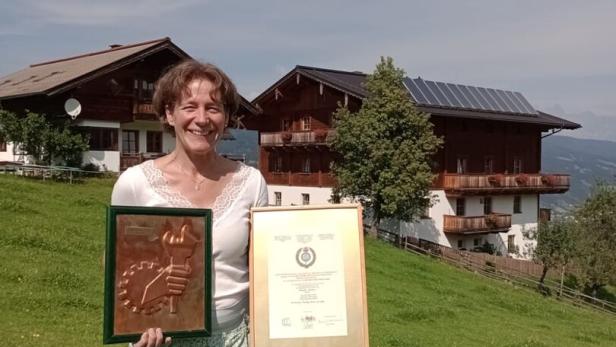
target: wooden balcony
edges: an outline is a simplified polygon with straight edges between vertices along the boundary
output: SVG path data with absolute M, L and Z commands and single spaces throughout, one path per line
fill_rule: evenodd
M 314 130 L 316 131 L 284 132 L 262 133 L 260 135 L 260 142 L 261 146 L 295 146 L 318 145 L 327 145 L 328 141 L 332 136 L 334 132 L 333 130 Z
M 165 153 L 122 153 L 120 157 L 120 171 L 123 171 L 132 166 L 137 165 L 143 162 L 150 159 L 154 159 L 165 155 Z
M 443 174 L 437 181 L 445 191 L 448 196 L 483 195 L 515 194 L 530 193 L 563 193 L 569 190 L 570 182 L 570 176 L 565 174 L 546 174 L 539 173 L 535 174 Z
M 310 173 L 286 172 L 268 172 L 264 174 L 266 182 L 271 185 L 305 186 L 316 187 L 333 187 L 335 184 L 335 180 L 332 174 L 323 172 L 319 173 L 318 172 Z
M 151 101 L 139 101 L 135 100 L 133 104 L 133 116 L 134 120 L 158 120 Z
M 488 215 L 476 216 L 464 216 L 444 215 L 444 232 L 449 233 L 461 234 L 465 235 L 506 232 L 511 228 L 511 214 L 493 213 Z

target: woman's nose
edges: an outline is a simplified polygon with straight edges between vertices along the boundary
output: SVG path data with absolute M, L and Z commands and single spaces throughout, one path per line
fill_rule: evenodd
M 209 116 L 206 111 L 205 108 L 198 108 L 195 118 L 195 123 L 202 125 L 206 125 L 210 123 L 211 120 L 210 120 Z

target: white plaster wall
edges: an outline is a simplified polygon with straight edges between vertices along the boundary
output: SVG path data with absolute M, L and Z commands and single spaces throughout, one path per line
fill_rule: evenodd
M 510 255 L 517 258 L 530 259 L 532 256 L 532 251 L 536 245 L 536 241 L 529 240 L 524 237 L 524 232 L 531 230 L 536 229 L 538 225 L 538 218 L 539 202 L 537 194 L 529 194 L 525 195 L 521 195 L 521 214 L 513 214 L 513 206 L 514 196 L 505 196 L 498 200 L 493 199 L 494 211 L 499 212 L 508 213 L 512 214 L 512 226 L 509 232 L 496 234 L 491 235 L 495 245 L 502 241 L 504 251 L 507 251 L 507 241 L 509 235 L 515 235 L 515 243 L 519 251 Z M 500 210 L 496 210 L 496 202 L 498 201 Z M 503 256 L 507 253 L 503 251 Z
M 268 190 L 269 204 L 274 205 L 276 201 L 275 196 L 275 192 L 281 192 L 281 199 L 282 197 L 281 206 L 296 205 L 302 205 L 302 193 L 310 194 L 310 205 L 319 205 L 330 204 L 329 200 L 331 197 L 332 188 L 309 187 L 274 185 L 268 185 Z
M 13 143 L 8 142 L 6 145 L 6 151 L 0 151 L 0 161 L 17 161 L 19 160 L 19 156 L 13 154 L 13 150 L 14 148 Z
M 98 165 L 101 171 L 109 171 L 120 172 L 120 152 L 116 151 L 88 151 L 83 153 L 83 164 L 92 163 Z
M 523 232 L 537 227 L 538 215 L 538 204 L 537 195 L 521 195 L 521 214 L 513 214 L 513 207 L 514 195 L 498 196 L 492 196 L 492 212 L 512 214 L 512 228 L 506 233 L 475 235 L 466 235 L 444 234 L 443 229 L 444 215 L 455 215 L 456 198 L 447 198 L 444 191 L 440 190 L 430 191 L 435 197 L 435 203 L 429 210 L 429 219 L 422 219 L 414 223 L 400 222 L 399 228 L 401 235 L 414 237 L 458 249 L 458 240 L 462 241 L 461 247 L 470 250 L 475 247 L 475 238 L 479 245 L 488 242 L 494 244 L 503 255 L 508 255 L 507 244 L 509 235 L 515 235 L 515 242 L 519 252 L 510 255 L 515 257 L 529 259 L 536 242 L 524 238 Z M 466 197 L 465 216 L 478 216 L 483 215 L 483 197 L 479 196 Z M 387 228 L 393 231 L 396 229 L 395 222 L 385 221 Z
M 409 236 L 429 241 L 450 247 L 455 247 L 450 242 L 443 232 L 443 215 L 450 215 L 455 214 L 455 198 L 452 205 L 451 199 L 447 199 L 444 190 L 433 190 L 431 193 L 434 199 L 434 204 L 429 210 L 429 217 L 412 223 L 408 222 L 400 222 L 400 233 L 404 236 Z

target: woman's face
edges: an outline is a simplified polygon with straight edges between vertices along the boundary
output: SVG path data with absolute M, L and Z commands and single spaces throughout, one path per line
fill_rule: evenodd
M 223 106 L 219 101 L 212 99 L 210 93 L 213 88 L 212 84 L 209 80 L 203 79 L 197 79 L 190 82 L 188 86 L 189 93 L 182 96 L 181 100 L 175 104 L 173 108 L 165 110 L 168 123 L 174 127 L 176 138 L 176 146 L 180 146 L 187 154 L 206 154 L 214 151 L 217 141 L 222 137 L 225 126 L 226 120 L 225 112 Z

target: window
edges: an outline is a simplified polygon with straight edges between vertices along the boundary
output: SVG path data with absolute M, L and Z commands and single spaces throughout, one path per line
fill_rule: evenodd
M 430 207 L 429 205 L 424 208 L 424 209 L 421 216 L 419 217 L 422 219 L 430 219 L 430 215 L 429 210 L 430 212 Z
M 139 145 L 138 140 L 139 130 L 122 130 L 122 153 L 127 154 L 132 154 L 139 153 Z
M 283 158 L 281 154 L 277 154 L 276 157 L 276 159 L 274 167 L 274 171 L 277 172 L 282 172 L 283 170 Z
M 515 157 L 513 161 L 513 174 L 519 174 L 523 172 L 522 159 L 518 157 Z
M 494 160 L 492 156 L 486 156 L 484 159 L 484 173 L 488 173 L 489 174 L 494 172 Z
M 275 198 L 275 205 L 277 206 L 281 206 L 282 196 L 281 192 L 274 192 Z
M 458 240 L 457 243 L 457 248 L 459 249 L 463 248 L 463 240 Z
M 483 200 L 483 209 L 484 215 L 488 215 L 492 213 L 492 198 L 490 197 L 484 197 Z
M 143 79 L 134 79 L 134 93 L 135 97 L 139 100 L 151 100 L 153 96 L 154 92 L 154 83 L 150 81 Z
M 516 251 L 515 239 L 515 235 L 508 235 L 508 253 L 515 253 Z
M 282 131 L 291 131 L 292 125 L 292 123 L 290 119 L 282 119 L 282 125 L 281 123 Z
M 306 193 L 302 193 L 301 196 L 302 194 L 302 205 L 309 205 L 310 203 L 310 195 Z
M 310 116 L 304 116 L 301 118 L 302 130 L 307 131 L 307 130 L 311 130 L 311 120 Z
M 521 196 L 514 196 L 513 208 L 513 212 L 514 214 L 518 214 L 522 213 L 521 202 Z
M 89 137 L 89 144 L 90 150 L 101 151 L 118 151 L 118 129 L 114 128 L 85 127 L 83 126 L 80 130 L 87 136 Z
M 273 172 L 278 173 L 283 171 L 284 170 L 283 165 L 283 157 L 281 153 L 275 152 L 269 152 L 268 158 L 269 170 L 271 172 Z
M 462 174 L 467 172 L 467 158 L 462 157 L 458 157 L 457 160 L 457 166 L 456 171 L 458 174 Z
M 147 152 L 154 153 L 162 153 L 162 132 L 158 131 L 147 131 L 146 142 Z
M 464 216 L 465 214 L 465 199 L 463 198 L 459 198 L 457 199 L 456 200 L 456 216 Z
M 302 159 L 302 164 L 301 171 L 304 173 L 310 173 L 311 171 L 311 167 L 310 158 L 308 157 Z
M 7 150 L 7 145 L 3 138 L 0 135 L 0 152 L 6 152 Z
M 474 247 L 478 247 L 481 246 L 481 239 L 479 238 L 475 238 L 473 241 L 473 243 Z

